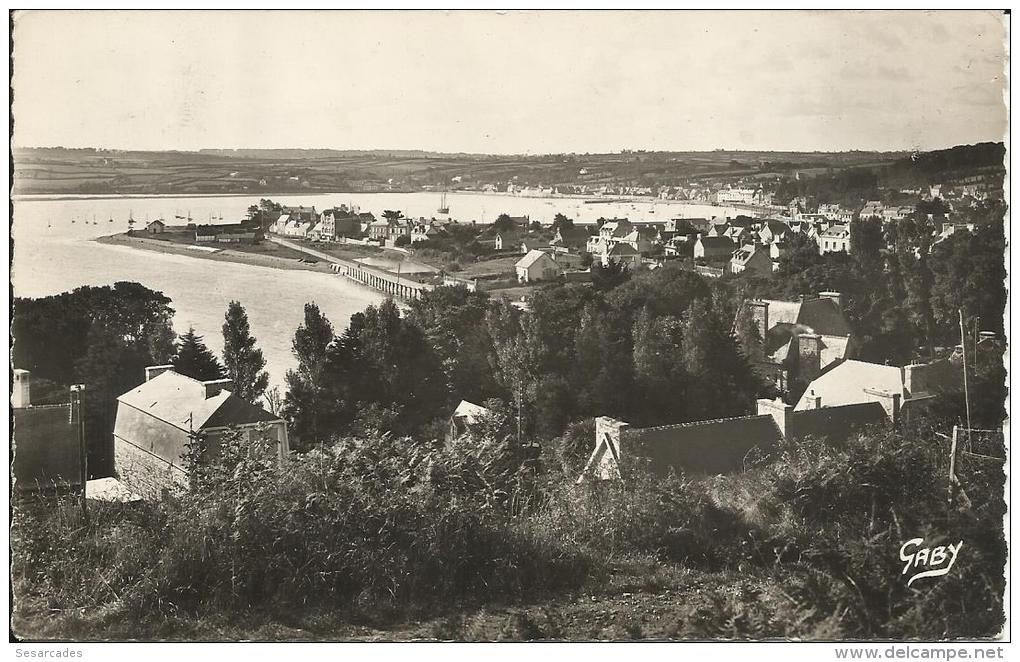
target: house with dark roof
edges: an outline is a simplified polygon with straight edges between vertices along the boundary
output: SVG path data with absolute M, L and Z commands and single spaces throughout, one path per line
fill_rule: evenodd
M 233 394 L 230 380 L 199 381 L 175 372 L 172 365 L 146 367 L 146 381 L 117 398 L 117 409 L 114 430 L 115 473 L 127 487 L 146 497 L 160 494 L 163 489 L 187 485 L 188 473 L 187 455 L 192 444 L 201 443 L 203 457 L 214 457 L 225 435 L 233 431 L 241 431 L 247 444 L 267 444 L 281 460 L 289 451 L 286 425 L 283 419 Z
M 608 417 L 596 417 L 594 448 L 577 482 L 621 479 L 620 460 L 627 455 L 639 458 L 652 473 L 660 475 L 676 472 L 691 476 L 724 474 L 744 470 L 753 456 L 767 453 L 783 442 L 812 437 L 831 442 L 844 440 L 871 425 L 885 424 L 889 421 L 881 404 L 868 401 L 821 409 L 799 411 L 784 402 L 761 399 L 757 403 L 757 412 L 753 415 L 636 429 L 626 422 Z
M 784 241 L 789 233 L 791 232 L 790 227 L 781 221 L 769 219 L 763 221 L 757 225 L 757 234 L 760 241 L 764 244 L 768 245 L 778 241 Z
M 750 244 L 744 246 L 734 251 L 729 263 L 729 271 L 734 274 L 747 273 L 765 276 L 770 275 L 773 269 L 772 264 L 772 259 L 767 248 L 763 246 Z
M 515 231 L 496 232 L 494 240 L 494 248 L 499 251 L 506 250 L 511 250 L 520 245 L 520 241 L 524 234 L 514 230 Z
M 600 259 L 603 266 L 607 266 L 610 262 L 624 265 L 629 268 L 639 265 L 641 262 L 641 255 L 631 244 L 621 242 L 614 245 L 606 252 L 601 255 Z
M 319 220 L 319 216 L 314 206 L 308 208 L 301 206 L 284 206 L 281 210 L 281 215 L 288 215 L 290 219 L 310 224 L 314 224 Z
M 362 215 L 352 213 L 346 206 L 342 206 L 325 210 L 321 215 L 319 220 L 320 238 L 327 241 L 332 241 L 339 237 L 348 237 L 357 238 L 362 236 L 364 232 Z
M 724 236 L 716 237 L 700 235 L 694 245 L 693 254 L 695 259 L 703 259 L 709 261 L 716 261 L 727 260 L 732 257 L 735 247 L 733 241 L 729 238 Z
M 533 250 L 538 250 L 544 252 L 552 252 L 553 248 L 550 243 L 542 239 L 533 237 L 525 237 L 521 239 L 519 246 L 520 248 L 519 252 L 523 255 L 525 255 Z
M 576 226 L 568 229 L 558 228 L 554 237 L 549 244 L 558 250 L 564 250 L 577 252 L 585 250 L 590 236 L 587 228 L 580 226 Z
M 761 335 L 763 360 L 755 367 L 759 374 L 773 382 L 782 393 L 798 390 L 820 374 L 823 369 L 834 362 L 850 358 L 854 355 L 855 347 L 848 321 L 843 310 L 842 295 L 836 292 L 822 292 L 816 297 L 803 296 L 797 301 L 755 299 L 746 301 L 739 314 L 751 316 Z
M 12 445 L 13 462 L 11 466 L 14 489 L 20 493 L 41 491 L 46 492 L 57 489 L 81 487 L 83 460 L 78 421 L 78 404 L 72 404 L 70 396 L 63 402 L 32 402 L 31 372 L 21 369 L 13 369 L 11 407 L 13 428 Z
M 649 470 L 657 474 L 667 474 L 670 470 L 690 474 L 716 474 L 730 472 L 741 468 L 748 453 L 757 446 L 770 447 L 777 446 L 782 439 L 782 435 L 772 416 L 767 414 L 634 429 L 629 423 L 608 417 L 596 417 L 595 446 L 577 483 L 589 479 L 621 479 L 620 459 L 629 454 L 647 461 Z

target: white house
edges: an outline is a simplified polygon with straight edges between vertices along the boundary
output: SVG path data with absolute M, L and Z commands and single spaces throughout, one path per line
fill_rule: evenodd
M 564 271 L 562 266 L 546 253 L 538 250 L 532 250 L 519 261 L 515 265 L 518 281 L 523 283 L 546 280 L 552 280 L 560 277 Z
M 834 225 L 818 235 L 816 239 L 819 249 L 819 253 L 823 254 L 835 252 L 844 252 L 849 254 L 851 252 L 850 229 L 850 225 Z

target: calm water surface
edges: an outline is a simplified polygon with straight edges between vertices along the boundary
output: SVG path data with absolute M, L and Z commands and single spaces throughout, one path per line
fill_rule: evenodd
M 126 230 L 130 214 L 141 228 L 148 219 L 163 218 L 173 225 L 187 222 L 175 216 L 190 216 L 197 222 L 238 222 L 249 206 L 258 202 L 258 195 L 186 198 L 150 197 L 146 198 L 16 199 L 14 204 L 12 285 L 16 297 L 38 297 L 67 291 L 82 285 L 107 285 L 122 280 L 137 281 L 172 298 L 175 311 L 174 328 L 181 333 L 192 325 L 215 353 L 222 350 L 221 326 L 228 301 L 239 300 L 247 310 L 254 334 L 265 355 L 272 384 L 282 385 L 285 371 L 296 364 L 291 353 L 291 339 L 303 316 L 303 305 L 311 300 L 318 304 L 339 332 L 346 328 L 351 315 L 383 299 L 380 294 L 334 275 L 303 271 L 289 271 L 164 254 L 96 243 L 92 239 Z M 500 214 L 525 215 L 548 224 L 558 211 L 580 222 L 594 222 L 598 217 L 626 216 L 632 219 L 663 220 L 676 216 L 701 217 L 736 215 L 736 210 L 714 206 L 658 202 L 627 202 L 586 204 L 580 199 L 556 198 L 550 199 L 476 194 L 448 195 L 450 216 L 462 222 L 491 222 Z M 274 196 L 275 200 L 290 205 L 315 206 L 318 211 L 340 204 L 353 204 L 380 217 L 384 209 L 397 209 L 412 217 L 438 216 L 439 194 L 410 193 L 406 194 L 340 194 Z

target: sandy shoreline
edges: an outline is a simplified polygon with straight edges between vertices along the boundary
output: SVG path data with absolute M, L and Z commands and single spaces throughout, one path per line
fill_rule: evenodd
M 180 244 L 137 236 L 129 237 L 123 234 L 116 234 L 97 238 L 93 241 L 104 244 L 125 246 L 133 248 L 167 254 L 183 255 L 194 258 L 237 263 L 263 267 L 279 269 L 313 271 L 325 273 L 333 273 L 327 263 L 320 262 L 313 264 L 303 263 L 293 258 L 236 251 L 226 248 L 213 252 L 195 250 Z

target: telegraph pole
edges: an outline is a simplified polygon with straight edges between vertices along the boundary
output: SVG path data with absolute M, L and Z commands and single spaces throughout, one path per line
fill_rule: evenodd
M 967 359 L 964 318 L 960 308 L 959 314 L 961 337 L 961 347 L 963 355 L 963 380 L 965 396 L 967 423 L 968 444 L 970 443 L 971 427 L 971 412 L 969 396 L 967 369 Z

